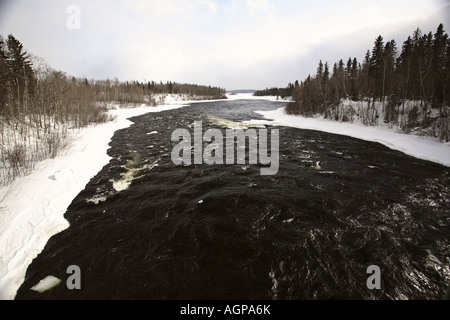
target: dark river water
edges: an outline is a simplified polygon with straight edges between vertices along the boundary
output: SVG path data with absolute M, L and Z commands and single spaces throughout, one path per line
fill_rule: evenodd
M 68 229 L 52 237 L 41 254 L 29 266 L 25 280 L 15 299 L 159 299 L 205 300 L 340 299 L 442 299 L 450 283 L 450 168 L 419 160 L 389 149 L 379 144 L 326 133 L 283 127 L 267 127 L 279 130 L 280 158 L 278 175 L 261 176 L 261 164 L 212 165 L 198 164 L 176 166 L 171 159 L 171 151 L 177 143 L 170 141 L 174 129 L 184 128 L 192 132 L 194 121 L 203 121 L 203 129 L 216 128 L 225 131 L 225 119 L 233 121 L 261 119 L 254 110 L 271 110 L 283 107 L 278 102 L 239 100 L 195 104 L 182 109 L 150 114 L 132 118 L 133 125 L 114 134 L 108 153 L 112 159 L 73 201 L 65 215 L 70 224 Z M 40 295 L 29 289 L 50 274 L 63 280 L 60 285 Z M 69 290 L 66 285 L 67 267 L 78 265 L 81 271 L 81 290 Z M 373 265 L 380 267 L 381 289 L 369 290 L 367 268 Z

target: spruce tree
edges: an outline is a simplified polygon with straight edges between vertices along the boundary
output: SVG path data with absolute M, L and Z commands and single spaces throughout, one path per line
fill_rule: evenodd
M 390 40 L 392 41 L 387 42 L 383 54 L 383 99 L 387 95 L 391 95 L 395 91 L 393 87 L 395 84 L 394 79 L 394 74 L 395 62 L 397 53 L 397 49 L 395 40 Z
M 322 79 L 323 73 L 323 65 L 322 60 L 320 60 L 319 65 L 317 69 L 316 77 L 320 79 Z
M 9 91 L 9 81 L 10 75 L 8 66 L 6 62 L 7 57 L 6 52 L 6 45 L 3 38 L 0 35 L 0 116 L 6 116 Z
M 362 88 L 361 91 L 364 97 L 364 98 L 368 98 L 372 95 L 372 91 L 371 87 L 372 87 L 371 83 L 371 79 L 369 74 L 370 69 L 370 65 L 371 55 L 369 50 L 367 50 L 362 66 L 361 75 L 362 81 L 361 79 L 361 84 Z
M 383 91 L 383 76 L 384 70 L 383 66 L 384 48 L 384 44 L 383 37 L 380 35 L 376 40 L 372 52 L 369 69 L 369 76 L 373 82 L 373 86 L 374 98 L 379 98 L 381 102 Z
M 442 22 L 434 35 L 433 41 L 432 50 L 434 57 L 432 74 L 433 74 L 436 85 L 435 85 L 433 97 L 434 102 L 440 106 L 444 101 L 445 89 L 448 76 L 447 61 L 447 48 L 448 36 L 444 30 Z
M 34 90 L 34 70 L 33 72 L 30 56 L 24 49 L 22 43 L 16 39 L 13 35 L 9 35 L 6 43 L 8 48 L 8 52 L 7 56 L 6 63 L 10 70 L 10 80 L 11 84 L 15 91 L 16 97 L 20 102 L 26 89 L 31 94 Z
M 396 61 L 397 78 L 397 82 L 399 87 L 399 91 L 402 99 L 407 99 L 410 91 L 410 83 L 412 68 L 413 58 L 414 60 L 413 53 L 413 43 L 410 35 L 407 40 L 403 43 L 402 50 L 399 56 Z
M 443 101 L 444 108 L 446 116 L 447 114 L 447 107 L 450 101 L 450 39 L 447 40 L 446 55 L 446 70 L 445 75 L 446 73 L 445 82 L 445 87 Z

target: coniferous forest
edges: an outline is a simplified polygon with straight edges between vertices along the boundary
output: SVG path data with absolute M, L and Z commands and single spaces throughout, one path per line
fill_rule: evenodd
M 450 142 L 449 104 L 450 90 L 450 40 L 441 23 L 435 32 L 424 33 L 418 28 L 399 46 L 395 40 L 385 41 L 381 35 L 376 38 L 373 49 L 367 51 L 364 61 L 360 62 L 355 58 L 342 59 L 332 65 L 327 62 L 320 61 L 315 75 L 310 75 L 304 80 L 296 83 L 292 95 L 293 101 L 287 108 L 287 113 L 308 116 L 320 115 L 325 118 L 340 121 L 352 121 L 356 116 L 364 125 L 375 125 L 382 121 L 392 127 L 396 126 L 406 133 L 412 132 L 433 137 L 444 142 Z

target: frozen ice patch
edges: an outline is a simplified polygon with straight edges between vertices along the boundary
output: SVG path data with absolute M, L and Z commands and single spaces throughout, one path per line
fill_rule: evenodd
M 37 284 L 30 289 L 32 290 L 41 293 L 42 293 L 51 289 L 55 287 L 61 283 L 62 281 L 59 279 L 53 276 L 47 276 L 46 278 L 42 280 Z

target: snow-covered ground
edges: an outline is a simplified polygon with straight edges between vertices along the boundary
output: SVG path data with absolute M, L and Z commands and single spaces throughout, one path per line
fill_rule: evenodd
M 307 118 L 300 116 L 286 114 L 283 107 L 273 111 L 265 111 L 257 112 L 272 122 L 262 121 L 248 121 L 251 123 L 262 123 L 275 125 L 288 126 L 297 128 L 321 131 L 348 136 L 368 141 L 378 142 L 392 149 L 397 150 L 417 158 L 434 162 L 450 167 L 450 143 L 441 143 L 429 137 L 423 137 L 415 135 L 399 133 L 394 129 L 389 129 L 387 125 L 373 126 L 366 126 L 362 124 L 352 123 L 345 122 L 345 123 L 319 118 Z
M 165 101 L 166 105 L 157 107 L 143 107 L 111 110 L 110 112 L 117 117 L 115 121 L 91 127 L 72 133 L 72 143 L 63 155 L 51 160 L 44 160 L 35 172 L 27 176 L 19 178 L 10 185 L 0 189 L 0 299 L 7 300 L 14 299 L 17 290 L 23 282 L 27 267 L 42 250 L 51 237 L 70 226 L 63 216 L 71 202 L 84 188 L 89 181 L 109 162 L 110 158 L 107 154 L 109 143 L 115 131 L 129 126 L 132 122 L 126 119 L 142 114 L 180 108 L 190 103 L 177 96 L 166 96 Z M 386 128 L 373 127 L 286 115 L 282 107 L 278 110 L 260 113 L 275 124 L 323 131 L 350 136 L 366 140 L 380 142 L 391 148 L 399 150 L 416 157 L 437 162 L 446 165 L 450 165 L 450 144 L 442 144 L 429 139 L 396 133 Z M 239 94 L 237 95 L 228 95 L 229 100 L 246 99 L 259 99 L 276 101 L 276 97 L 255 97 L 250 94 Z

